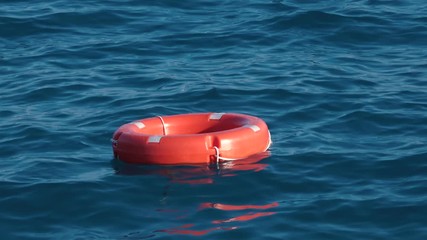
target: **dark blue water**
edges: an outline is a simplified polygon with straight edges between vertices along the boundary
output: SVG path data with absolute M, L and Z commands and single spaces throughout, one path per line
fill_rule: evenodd
M 27 1 L 3 0 L 0 5 L 0 230 L 2 239 L 338 239 L 427 239 L 427 36 L 427 3 L 421 0 L 391 1 L 382 0 L 306 1 L 189 1 L 155 0 Z M 258 116 L 266 121 L 272 134 L 271 156 L 246 168 L 228 164 L 215 168 L 208 166 L 150 167 L 129 165 L 113 160 L 110 138 L 119 126 L 132 120 L 159 115 L 170 115 L 190 112 L 237 112 Z

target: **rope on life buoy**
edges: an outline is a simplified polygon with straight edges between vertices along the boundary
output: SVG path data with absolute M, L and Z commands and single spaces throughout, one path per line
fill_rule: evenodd
M 165 123 L 162 117 L 160 116 L 156 116 L 161 120 L 163 129 L 163 135 L 167 135 L 166 132 Z
M 219 161 L 220 160 L 230 161 L 239 160 L 235 158 L 230 158 L 220 157 L 219 148 L 215 146 L 213 147 L 215 150 L 215 154 L 217 164 Z

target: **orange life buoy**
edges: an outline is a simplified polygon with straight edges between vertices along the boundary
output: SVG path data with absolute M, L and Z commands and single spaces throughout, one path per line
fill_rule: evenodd
M 112 142 L 114 157 L 123 161 L 131 163 L 156 164 L 191 164 L 210 163 L 214 161 L 243 159 L 259 153 L 265 152 L 269 147 L 271 142 L 268 127 L 264 121 L 256 117 L 242 114 L 228 113 L 198 113 L 194 114 L 185 114 L 169 116 L 160 116 L 138 120 L 121 126 L 117 129 L 112 138 Z

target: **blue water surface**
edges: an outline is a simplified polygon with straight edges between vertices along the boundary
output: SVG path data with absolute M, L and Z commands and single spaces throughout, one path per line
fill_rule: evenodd
M 2 239 L 350 239 L 427 239 L 427 4 L 424 0 L 265 1 L 257 0 L 236 1 L 114 0 L 40 1 L 4 0 L 0 3 L 0 228 Z M 120 125 L 136 119 L 191 112 L 237 112 L 257 116 L 267 121 L 272 135 L 271 156 L 251 166 L 238 167 L 232 163 L 216 166 L 136 166 L 113 160 L 110 138 Z

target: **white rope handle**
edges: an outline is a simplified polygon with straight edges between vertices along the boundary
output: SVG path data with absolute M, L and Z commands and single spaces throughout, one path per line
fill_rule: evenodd
M 267 148 L 264 150 L 266 151 L 270 148 L 273 142 L 272 143 L 271 135 L 270 131 L 268 131 L 269 137 L 269 142 Z
M 162 117 L 160 116 L 156 116 L 161 120 L 163 129 L 163 135 L 167 135 L 166 132 L 165 123 Z
M 215 150 L 216 161 L 218 164 L 219 160 L 232 161 L 237 160 L 239 160 L 234 158 L 230 158 L 220 157 L 220 155 L 219 148 L 215 146 L 213 147 Z

